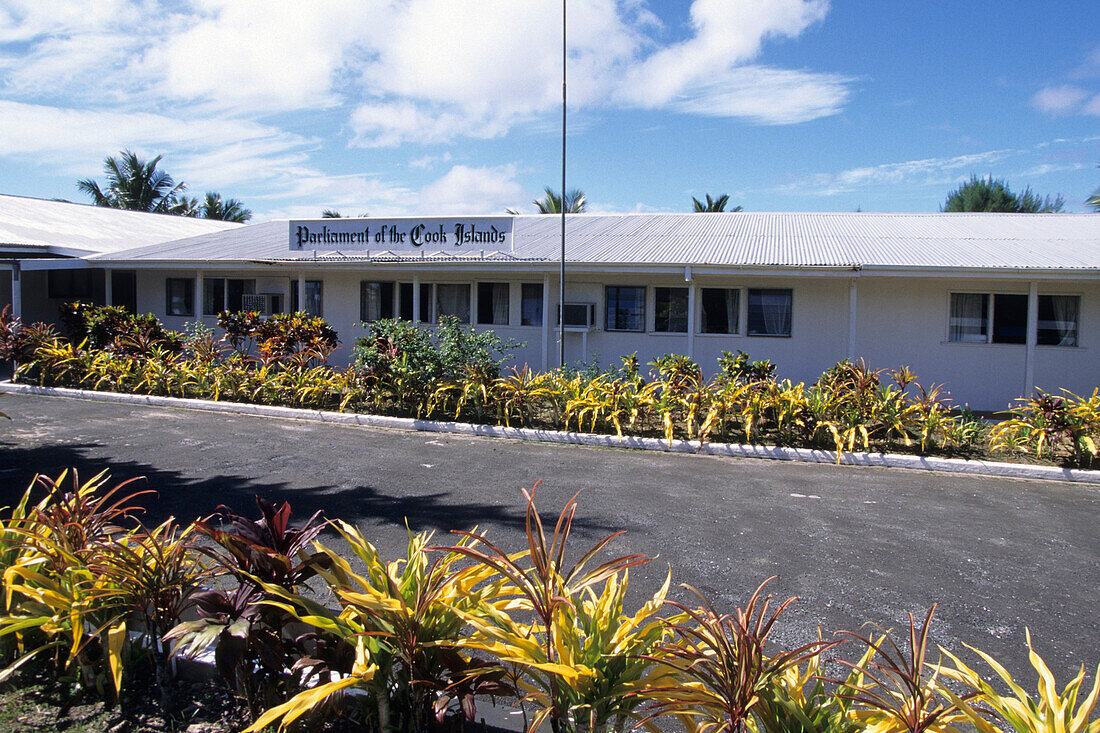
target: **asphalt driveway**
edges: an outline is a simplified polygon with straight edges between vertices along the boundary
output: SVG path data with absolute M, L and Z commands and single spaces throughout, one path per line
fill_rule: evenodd
M 587 546 L 611 531 L 627 530 L 612 548 L 619 553 L 642 552 L 657 559 L 632 572 L 631 583 L 637 594 L 656 589 L 671 563 L 674 583 L 691 583 L 726 608 L 745 599 L 762 579 L 779 574 L 771 589 L 777 594 L 801 596 L 773 634 L 780 643 L 802 643 L 839 629 L 858 629 L 865 621 L 898 628 L 908 611 L 921 614 L 934 602 L 940 603 L 933 639 L 956 652 L 963 640 L 995 655 L 1028 680 L 1024 627 L 1030 628 L 1038 650 L 1061 678 L 1085 664 L 1096 670 L 1100 646 L 1100 487 L 920 472 L 609 450 L 373 429 L 23 395 L 3 395 L 0 408 L 13 419 L 0 426 L 0 504 L 10 504 L 38 472 L 53 474 L 73 465 L 85 476 L 106 468 L 119 480 L 142 475 L 159 494 L 149 518 L 199 516 L 222 504 L 248 512 L 253 494 L 290 501 L 299 519 L 317 510 L 359 524 L 387 556 L 404 550 L 406 518 L 412 530 L 487 529 L 502 547 L 518 549 L 523 540 L 522 488 L 541 480 L 536 498 L 545 515 L 555 514 L 567 498 L 583 487 L 575 547 Z

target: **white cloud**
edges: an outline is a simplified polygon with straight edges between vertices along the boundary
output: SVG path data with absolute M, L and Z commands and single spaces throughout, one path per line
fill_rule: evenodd
M 791 124 L 839 113 L 848 97 L 847 85 L 851 79 L 835 75 L 751 66 L 733 68 L 722 81 L 701 83 L 682 92 L 672 106 L 682 112 L 723 117 L 738 117 L 765 124 Z
M 183 119 L 161 114 L 73 109 L 0 100 L 0 116 L 5 122 L 0 128 L 0 149 L 10 154 L 43 156 L 52 163 L 64 162 L 71 169 L 85 166 L 88 159 L 101 160 L 101 151 L 116 151 L 122 148 L 200 150 L 206 155 L 216 156 L 223 146 L 256 144 L 263 143 L 265 155 L 290 149 L 307 142 L 302 138 L 282 132 L 276 128 L 245 120 L 213 118 Z
M 775 188 L 779 192 L 821 196 L 830 196 L 854 191 L 865 187 L 884 184 L 896 184 L 908 182 L 917 185 L 940 184 L 954 182 L 963 174 L 968 175 L 974 168 L 1002 160 L 1018 152 L 1014 150 L 993 150 L 979 153 L 948 157 L 922 159 L 853 168 L 835 173 L 818 173 Z
M 353 0 L 326 0 L 324 4 L 304 3 L 294 0 L 197 0 L 201 15 L 191 24 L 150 47 L 143 62 L 162 71 L 166 92 L 176 98 L 204 100 L 218 106 L 266 110 L 297 109 L 334 103 L 333 86 L 338 71 L 343 69 L 358 39 L 358 32 L 371 23 L 372 3 Z
M 795 37 L 813 23 L 823 19 L 829 4 L 821 0 L 694 0 L 690 11 L 693 34 L 689 39 L 658 50 L 630 71 L 620 91 L 621 97 L 643 107 L 659 107 L 682 95 L 685 90 L 706 86 L 710 79 L 722 83 L 726 73 L 758 55 L 765 39 L 778 36 Z
M 956 156 L 929 158 L 852 168 L 832 173 L 816 173 L 770 189 L 774 193 L 829 197 L 888 185 L 897 190 L 950 186 L 967 180 L 970 175 L 989 175 L 1006 179 L 1022 188 L 1031 179 L 1052 173 L 1089 167 L 1091 163 L 1085 163 L 1079 158 L 1086 157 L 1090 160 L 1095 136 L 1076 139 L 1054 139 L 1038 143 L 1028 148 L 992 150 Z
M 1086 90 L 1073 85 L 1047 86 L 1033 96 L 1031 102 L 1032 106 L 1045 113 L 1056 115 L 1070 114 L 1078 111 L 1083 101 L 1090 96 Z
M 439 156 L 427 155 L 412 159 L 408 162 L 409 167 L 413 169 L 428 170 L 434 167 L 438 163 L 446 163 L 452 161 L 452 156 L 450 152 L 445 152 Z
M 446 174 L 421 190 L 417 210 L 422 213 L 453 214 L 484 214 L 501 213 L 527 199 L 522 186 L 514 180 L 516 169 L 513 165 L 473 168 L 457 164 Z

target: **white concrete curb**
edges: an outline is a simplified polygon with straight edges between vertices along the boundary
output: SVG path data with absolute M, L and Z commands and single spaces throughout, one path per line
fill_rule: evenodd
M 35 386 L 0 381 L 0 392 L 76 398 L 94 401 L 194 409 L 212 412 L 264 416 L 339 424 L 512 439 L 524 441 L 669 452 L 689 453 L 742 458 L 758 458 L 819 463 L 836 463 L 836 453 L 813 449 L 719 443 L 704 443 L 700 449 L 698 442 L 681 440 L 667 441 L 655 438 L 618 436 L 448 422 L 240 403 Z M 1100 471 L 974 460 L 890 454 L 852 452 L 842 454 L 840 463 L 846 465 L 927 470 L 954 473 L 1100 484 Z

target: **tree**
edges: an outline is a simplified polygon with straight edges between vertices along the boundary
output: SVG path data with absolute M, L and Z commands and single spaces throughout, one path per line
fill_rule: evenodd
M 344 218 L 342 214 L 338 210 L 326 209 L 322 211 L 321 218 Z
M 1019 194 L 1012 193 L 1003 179 L 979 178 L 972 174 L 970 180 L 949 193 L 941 208 L 942 212 L 990 212 L 1013 213 L 1056 213 L 1063 211 L 1065 200 L 1060 194 L 1053 199 L 1049 196 L 1041 197 L 1031 191 L 1029 186 Z
M 728 194 L 723 194 L 714 199 L 707 193 L 705 203 L 693 197 L 694 211 L 698 213 L 707 213 L 724 212 L 729 200 Z M 741 212 L 743 207 L 739 205 L 729 211 L 733 212 Z
M 161 159 L 159 155 L 147 162 L 140 160 L 133 151 L 125 150 L 117 157 L 109 156 L 104 160 L 104 170 L 107 176 L 106 189 L 101 188 L 98 182 L 89 178 L 78 181 L 77 188 L 91 197 L 95 205 L 113 208 L 158 213 L 188 215 L 197 203 L 194 199 L 189 200 L 182 196 L 187 186 L 182 182 L 177 183 L 170 175 L 156 168 Z
M 549 186 L 545 190 L 545 196 L 541 199 L 537 199 L 533 202 L 541 214 L 562 214 L 562 197 L 554 192 Z M 587 209 L 586 195 L 579 188 L 565 192 L 565 213 L 584 213 Z
M 1100 212 L 1100 187 L 1092 195 L 1092 196 L 1085 201 L 1085 205 L 1094 209 L 1095 211 Z
M 234 198 L 223 199 L 219 193 L 213 192 L 207 192 L 202 204 L 198 209 L 198 214 L 201 218 L 234 222 L 242 223 L 246 222 L 252 218 L 252 212 L 244 207 L 241 201 Z

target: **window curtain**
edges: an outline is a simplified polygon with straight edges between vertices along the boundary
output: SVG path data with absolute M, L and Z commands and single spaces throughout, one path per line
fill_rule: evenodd
M 362 305 L 361 320 L 369 322 L 380 319 L 380 309 L 381 287 L 380 283 L 374 282 L 364 282 L 362 285 Z
M 949 340 L 953 342 L 974 343 L 987 343 L 986 300 L 987 296 L 983 294 L 957 293 L 951 293 L 950 330 Z
M 441 284 L 436 286 L 437 318 L 446 315 L 456 316 L 461 323 L 469 323 L 470 319 L 469 286 L 465 285 L 445 285 Z
M 493 324 L 498 325 L 507 325 L 509 321 L 509 284 L 494 284 L 492 294 L 493 318 Z
M 1049 326 L 1054 335 L 1054 344 L 1060 346 L 1077 346 L 1077 331 L 1079 300 L 1078 296 L 1049 296 L 1055 320 Z
M 733 334 L 738 332 L 738 298 L 739 292 L 736 290 L 728 289 L 724 291 L 725 295 L 724 299 L 725 303 L 726 327 L 725 333 Z
M 791 321 L 791 299 L 788 293 L 770 293 L 766 292 L 761 294 L 760 302 L 766 333 L 770 335 L 786 335 L 790 333 Z

